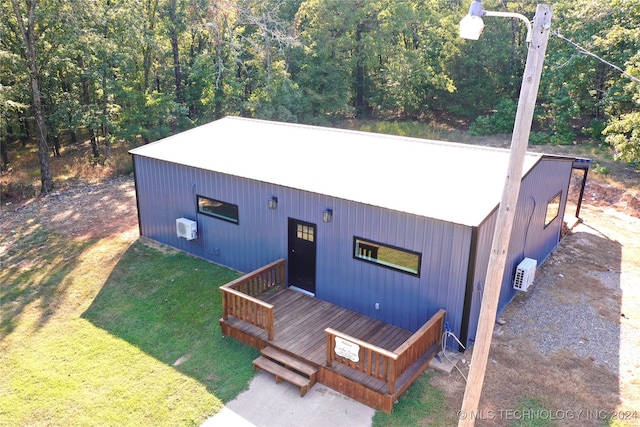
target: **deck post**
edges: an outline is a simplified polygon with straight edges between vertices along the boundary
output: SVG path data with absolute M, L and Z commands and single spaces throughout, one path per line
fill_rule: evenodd
M 274 339 L 274 309 L 272 308 L 267 311 L 267 320 L 268 336 L 268 340 L 271 341 Z
M 285 283 L 284 270 L 285 272 L 285 266 L 284 261 L 276 270 L 275 274 L 277 283 L 282 284 L 280 283 Z
M 224 292 L 222 292 L 222 311 L 223 315 L 222 317 L 225 321 L 228 320 L 227 299 L 227 294 Z
M 333 335 L 325 330 L 327 339 L 326 350 L 326 366 L 328 367 L 332 367 L 332 352 L 331 348 L 332 348 Z
M 396 374 L 396 369 L 397 359 L 390 359 L 389 361 L 390 365 L 389 367 L 388 390 L 388 394 L 393 395 L 395 386 Z

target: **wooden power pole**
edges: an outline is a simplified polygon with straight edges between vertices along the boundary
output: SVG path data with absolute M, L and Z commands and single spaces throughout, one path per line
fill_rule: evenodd
M 548 5 L 538 5 L 532 28 L 532 36 L 525 67 L 512 138 L 508 169 L 498 213 L 485 283 L 478 325 L 471 363 L 461 410 L 458 415 L 459 427 L 475 425 L 475 419 L 481 417 L 482 413 L 477 411 L 485 376 L 486 368 L 497 310 L 516 207 L 521 184 L 524 160 L 528 143 L 540 79 L 542 72 L 552 16 L 552 7 Z

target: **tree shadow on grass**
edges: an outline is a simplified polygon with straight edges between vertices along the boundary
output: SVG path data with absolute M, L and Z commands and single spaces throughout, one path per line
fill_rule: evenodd
M 180 252 L 164 253 L 145 244 L 140 239 L 125 252 L 92 304 L 82 317 L 99 327 L 141 349 L 146 353 L 204 384 L 207 389 L 223 401 L 232 399 L 245 388 L 253 376 L 252 361 L 257 355 L 256 351 L 233 340 L 222 336 L 218 323 L 221 313 L 221 301 L 220 286 L 238 277 L 236 272 Z
M 79 257 L 87 247 L 91 245 L 91 241 L 77 242 L 50 231 L 37 222 L 23 224 L 21 227 L 12 230 L 13 241 L 2 263 L 0 295 L 0 339 L 4 339 L 19 325 L 29 307 L 29 315 L 34 317 L 33 328 L 39 329 L 45 326 L 53 315 L 60 311 L 67 304 L 68 291 L 72 284 L 69 274 L 77 267 Z

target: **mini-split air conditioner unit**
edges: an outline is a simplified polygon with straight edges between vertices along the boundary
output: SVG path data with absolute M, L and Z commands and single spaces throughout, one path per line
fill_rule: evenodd
M 537 260 L 529 258 L 525 258 L 517 267 L 513 285 L 513 288 L 517 290 L 526 292 L 528 288 L 534 280 L 535 276 L 535 272 L 537 265 Z
M 177 237 L 184 238 L 187 240 L 193 240 L 197 238 L 197 222 L 184 218 L 177 218 L 176 221 L 176 231 Z

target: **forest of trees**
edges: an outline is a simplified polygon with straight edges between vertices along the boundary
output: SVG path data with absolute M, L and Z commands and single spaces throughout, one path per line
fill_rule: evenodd
M 0 137 L 3 166 L 9 164 L 8 147 L 22 139 L 34 139 L 39 146 L 42 192 L 50 191 L 52 183 L 47 157 L 60 154 L 59 133 L 89 128 L 94 156 L 109 158 L 111 143 L 124 139 L 133 145 L 149 142 L 229 114 L 275 120 L 328 125 L 350 117 L 383 120 L 437 120 L 469 125 L 475 133 L 510 133 L 526 57 L 525 28 L 518 20 L 486 18 L 484 36 L 474 42 L 458 38 L 458 21 L 468 12 L 469 0 L 0 0 Z M 636 0 L 554 0 L 553 34 L 548 45 L 534 126 L 535 135 L 561 145 L 585 137 L 611 144 L 622 161 L 640 162 L 640 2 Z M 508 10 L 534 17 L 536 1 L 485 0 L 486 10 Z M 625 74 L 575 47 L 571 42 L 623 69 Z

